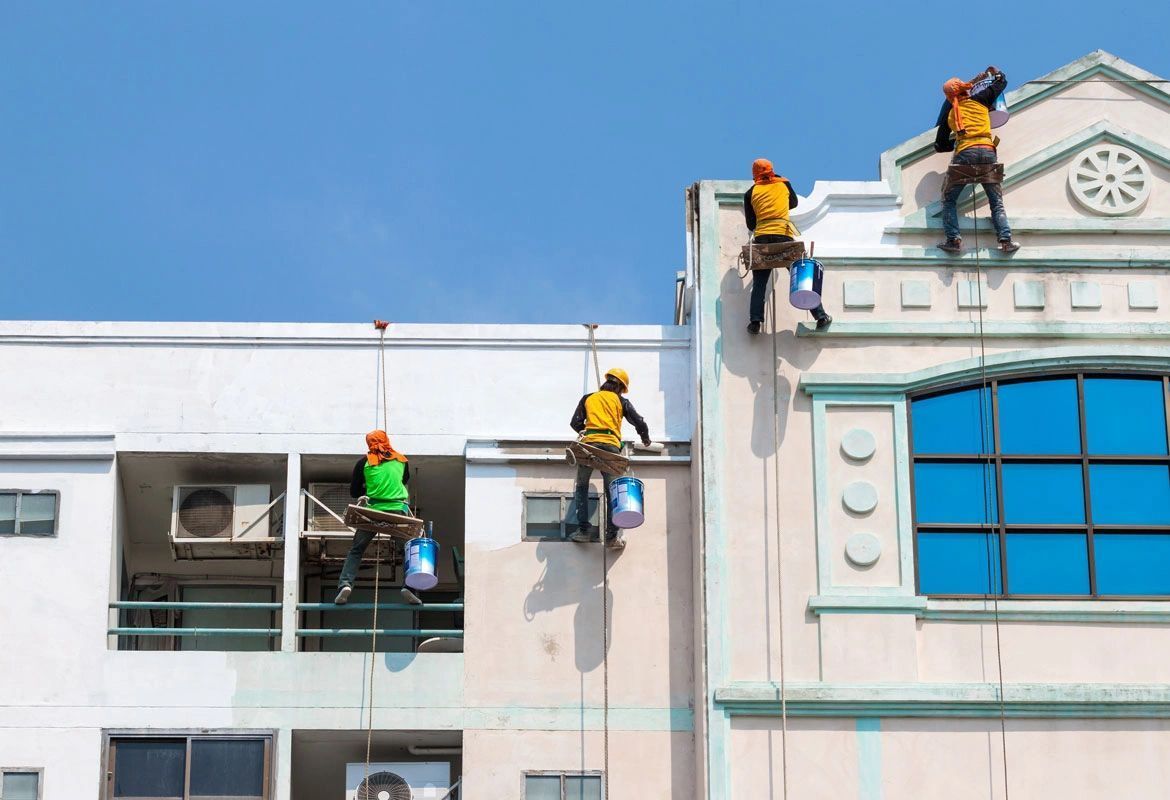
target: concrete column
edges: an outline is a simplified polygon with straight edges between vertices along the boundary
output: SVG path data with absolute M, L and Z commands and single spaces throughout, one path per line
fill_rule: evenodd
M 296 630 L 298 622 L 297 604 L 299 597 L 299 559 L 300 555 L 299 538 L 302 517 L 301 496 L 301 457 L 299 453 L 289 453 L 288 460 L 283 537 L 284 545 L 282 608 L 281 652 L 295 652 L 297 648 Z
M 284 728 L 278 731 L 276 736 L 275 757 L 276 766 L 275 773 L 275 784 L 270 795 L 274 800 L 291 800 L 292 790 L 291 772 L 292 768 L 292 729 Z

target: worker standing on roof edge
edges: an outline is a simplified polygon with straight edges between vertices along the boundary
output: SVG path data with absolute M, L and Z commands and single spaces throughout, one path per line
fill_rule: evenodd
M 1007 85 L 1005 73 L 990 65 L 986 70 L 968 82 L 953 77 L 944 83 L 943 91 L 946 98 L 938 115 L 935 152 L 955 152 L 950 164 L 968 166 L 997 163 L 998 137 L 991 133 L 990 112 Z M 937 248 L 949 253 L 960 253 L 962 246 L 958 219 L 957 202 L 965 184 L 944 184 L 942 202 L 945 239 Z M 982 183 L 991 211 L 999 248 L 1004 253 L 1015 253 L 1020 245 L 1014 243 L 1003 202 L 1002 187 L 997 183 Z M 987 79 L 986 84 L 972 95 L 975 85 Z
M 605 380 L 598 391 L 584 395 L 579 402 L 570 422 L 571 428 L 579 434 L 582 442 L 596 448 L 613 453 L 621 453 L 621 430 L 623 419 L 628 419 L 635 428 L 645 446 L 651 445 L 648 425 L 624 396 L 628 391 L 629 377 L 624 369 L 614 368 L 605 373 Z M 574 498 L 577 521 L 576 531 L 570 536 L 574 542 L 598 541 L 600 537 L 589 522 L 588 489 L 594 468 L 578 464 Z M 625 546 L 618 529 L 607 516 L 607 527 L 605 540 L 607 545 Z M 611 484 L 615 476 L 603 471 L 604 497 L 608 509 Z
M 406 486 L 410 477 L 408 459 L 392 447 L 387 432 L 375 429 L 366 435 L 368 453 L 357 461 L 353 469 L 350 491 L 354 498 L 367 497 L 369 509 L 409 515 L 409 494 Z M 339 580 L 335 604 L 344 604 L 348 601 L 364 553 L 377 534 L 360 530 L 355 532 L 352 546 L 346 558 Z
M 798 206 L 798 197 L 787 179 L 776 175 L 771 161 L 761 158 L 752 163 L 753 186 L 744 194 L 744 211 L 747 228 L 752 231 L 752 244 L 775 244 L 794 241 L 795 229 L 789 219 L 789 210 Z M 762 325 L 769 281 L 773 270 L 753 270 L 748 330 L 749 334 L 759 334 Z M 822 304 L 811 310 L 819 330 L 831 325 L 832 319 L 825 311 Z

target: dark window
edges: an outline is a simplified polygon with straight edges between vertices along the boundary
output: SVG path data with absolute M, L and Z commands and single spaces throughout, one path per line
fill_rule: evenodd
M 0 534 L 31 536 L 52 536 L 56 534 L 56 523 L 58 515 L 58 493 L 53 491 L 41 492 L 28 492 L 16 490 L 0 490 Z
M 209 800 L 223 798 L 264 800 L 268 795 L 266 789 L 271 743 L 270 737 L 200 736 L 180 736 L 163 738 L 142 738 L 120 737 L 111 739 L 109 777 L 114 798 L 151 798 L 155 800 Z
M 577 524 L 576 505 L 572 494 L 554 493 L 526 493 L 524 497 L 524 538 L 530 540 L 564 540 L 574 531 Z M 594 526 L 599 526 L 598 495 L 590 493 L 589 498 L 589 523 Z
M 5 800 L 39 800 L 41 771 L 33 771 L 25 769 L 0 769 L 0 799 Z
M 1162 567 L 1170 556 L 1170 451 L 1167 437 L 1168 377 L 1083 374 L 992 380 L 989 385 L 923 395 L 911 398 L 915 538 L 918 591 L 922 594 L 953 597 L 1081 598 L 1170 596 L 1170 571 Z

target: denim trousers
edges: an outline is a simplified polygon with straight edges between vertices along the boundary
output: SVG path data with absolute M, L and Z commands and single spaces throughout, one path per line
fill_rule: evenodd
M 753 270 L 749 314 L 749 321 L 763 322 L 769 284 L 772 274 L 775 270 Z M 781 235 L 767 234 L 752 238 L 754 244 L 775 244 L 794 241 L 792 237 Z M 814 318 L 819 320 L 826 315 L 822 304 L 811 311 Z
M 1002 188 L 1000 184 L 983 183 L 982 186 L 987 196 L 998 241 L 1011 240 L 1011 232 L 1003 202 Z M 960 239 L 957 203 L 966 185 L 961 184 L 950 187 L 943 195 L 943 222 L 946 239 L 951 240 Z M 997 153 L 993 148 L 975 147 L 963 150 L 955 155 L 951 163 L 955 165 L 995 164 L 997 160 Z
M 578 465 L 577 470 L 574 497 L 577 522 L 580 529 L 584 529 L 589 523 L 588 494 L 589 484 L 594 468 L 583 465 Z M 615 476 L 603 471 L 602 475 L 604 488 L 604 501 L 608 510 L 610 499 L 610 488 Z M 613 453 L 620 453 L 621 449 L 615 446 L 601 443 L 589 442 L 590 446 Z M 607 522 L 606 529 L 607 536 L 617 533 L 617 527 L 610 521 L 607 512 L 606 517 Z
M 355 532 L 352 545 L 345 560 L 339 580 L 338 587 L 347 586 L 352 587 L 358 573 L 364 553 L 376 536 L 375 533 L 360 530 Z M 411 514 L 409 508 L 395 509 L 393 513 Z

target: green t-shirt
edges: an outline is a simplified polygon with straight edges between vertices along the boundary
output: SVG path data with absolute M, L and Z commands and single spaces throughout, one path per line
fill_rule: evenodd
M 369 498 L 369 506 L 376 510 L 395 512 L 408 512 L 409 493 L 403 480 L 406 464 L 396 460 L 387 460 L 374 467 L 367 463 L 364 467 L 364 474 L 366 486 L 366 493 Z

